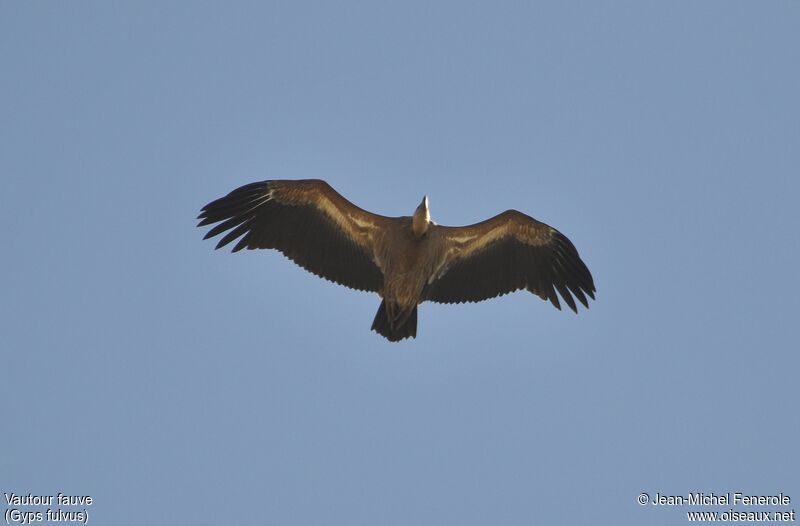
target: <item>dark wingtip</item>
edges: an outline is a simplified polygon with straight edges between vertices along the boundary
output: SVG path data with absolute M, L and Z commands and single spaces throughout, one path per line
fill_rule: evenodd
M 577 308 L 574 299 L 569 291 L 567 287 L 563 282 L 560 281 L 556 283 L 556 287 L 558 291 L 563 299 L 567 304 L 571 310 L 577 314 Z

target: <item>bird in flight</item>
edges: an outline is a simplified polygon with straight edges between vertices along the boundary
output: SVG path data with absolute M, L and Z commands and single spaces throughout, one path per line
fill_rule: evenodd
M 233 253 L 243 249 L 277 249 L 300 266 L 323 278 L 354 289 L 379 293 L 382 300 L 371 328 L 392 342 L 417 336 L 417 306 L 424 301 L 443 303 L 478 302 L 525 288 L 561 310 L 558 294 L 577 313 L 575 298 L 588 309 L 587 296 L 594 299 L 595 288 L 592 276 L 571 241 L 557 230 L 518 211 L 509 210 L 482 222 L 462 227 L 441 226 L 431 221 L 426 195 L 412 216 L 388 217 L 368 212 L 351 203 L 323 180 L 272 180 L 247 184 L 208 204 L 201 209 L 199 226 L 217 224 L 204 235 L 206 239 L 225 233 L 216 245 L 217 250 L 240 238 L 233 248 Z

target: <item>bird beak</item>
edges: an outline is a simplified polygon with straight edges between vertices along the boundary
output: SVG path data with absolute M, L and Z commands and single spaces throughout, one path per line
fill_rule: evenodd
M 427 209 L 428 207 L 428 200 L 427 196 L 424 196 L 422 201 L 420 205 L 421 208 Z

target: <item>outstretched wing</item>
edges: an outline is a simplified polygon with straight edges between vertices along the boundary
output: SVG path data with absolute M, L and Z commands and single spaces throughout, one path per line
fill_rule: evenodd
M 322 180 L 277 180 L 252 183 L 241 187 L 205 206 L 198 217 L 201 226 L 219 223 L 206 233 L 204 240 L 226 232 L 217 245 L 218 249 L 241 237 L 232 250 L 270 248 L 278 250 L 307 270 L 328 280 L 356 289 L 379 292 L 383 283 L 383 276 L 375 245 L 390 218 L 370 213 L 352 204 Z
M 553 228 L 517 211 L 510 210 L 481 223 L 464 227 L 435 227 L 444 244 L 444 260 L 430 280 L 425 293 L 425 300 L 443 303 L 477 302 L 525 288 L 551 303 L 560 310 L 560 302 L 556 290 L 573 311 L 578 312 L 573 296 L 588 308 L 587 296 L 594 298 L 595 288 L 591 274 L 572 243 L 562 234 Z

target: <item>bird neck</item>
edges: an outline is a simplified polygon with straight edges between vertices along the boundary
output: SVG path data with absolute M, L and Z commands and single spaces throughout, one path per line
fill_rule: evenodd
M 428 229 L 430 221 L 430 217 L 429 212 L 427 209 L 418 208 L 415 212 L 412 221 L 412 228 L 414 235 L 418 238 L 424 236 Z

